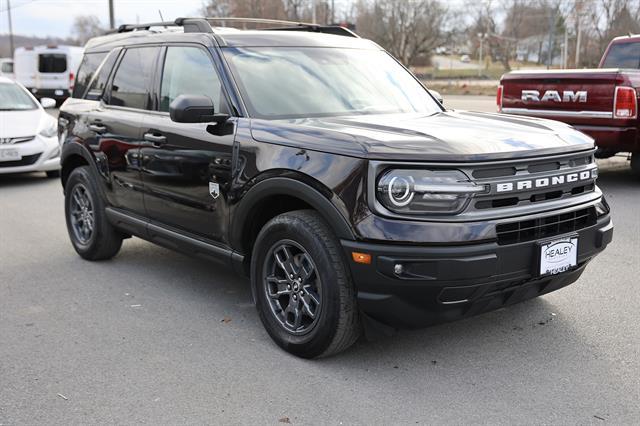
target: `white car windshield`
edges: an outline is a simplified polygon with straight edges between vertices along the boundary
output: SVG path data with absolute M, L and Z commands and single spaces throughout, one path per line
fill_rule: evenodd
M 251 116 L 268 119 L 355 115 L 366 114 L 417 113 L 432 114 L 443 110 L 421 84 L 386 52 L 379 50 L 363 50 L 343 48 L 294 47 L 264 47 L 260 48 L 224 48 L 224 53 Z
M 0 111 L 32 110 L 36 109 L 38 107 L 28 94 L 19 86 L 13 83 L 0 83 Z

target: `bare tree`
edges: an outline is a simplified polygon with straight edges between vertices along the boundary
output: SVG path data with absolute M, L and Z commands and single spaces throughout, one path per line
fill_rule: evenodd
M 83 45 L 91 38 L 104 34 L 106 30 L 102 25 L 98 17 L 94 15 L 79 15 L 74 18 L 71 30 L 72 37 L 81 45 Z
M 447 39 L 444 28 L 448 10 L 437 0 L 375 0 L 371 1 L 361 0 L 356 5 L 357 18 L 356 25 L 358 33 L 379 43 L 406 65 L 413 65 L 421 57 L 429 57 L 433 50 Z

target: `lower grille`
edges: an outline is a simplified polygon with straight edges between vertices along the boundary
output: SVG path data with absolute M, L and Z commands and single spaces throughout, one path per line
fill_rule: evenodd
M 576 231 L 590 226 L 595 225 L 597 218 L 594 206 L 589 208 L 578 210 L 573 212 L 549 216 L 536 219 L 497 225 L 496 229 L 498 242 L 499 245 L 503 245 L 512 244 L 546 238 Z
M 32 165 L 37 161 L 41 154 L 36 154 L 32 155 L 24 156 L 21 160 L 0 162 L 0 168 L 7 167 L 16 167 Z

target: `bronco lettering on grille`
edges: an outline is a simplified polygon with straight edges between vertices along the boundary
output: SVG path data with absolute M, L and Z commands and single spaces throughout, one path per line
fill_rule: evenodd
M 593 169 L 567 174 L 533 179 L 521 180 L 513 182 L 505 182 L 496 184 L 495 191 L 499 193 L 527 190 L 549 187 L 593 179 L 597 178 L 597 169 Z

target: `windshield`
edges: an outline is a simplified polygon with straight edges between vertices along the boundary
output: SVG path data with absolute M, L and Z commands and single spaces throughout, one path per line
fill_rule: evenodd
M 419 82 L 387 53 L 379 50 L 362 50 L 335 48 L 270 47 L 266 48 L 224 48 L 224 52 L 251 116 L 268 119 L 369 114 L 404 113 L 417 113 L 432 114 L 442 110 Z
M 611 46 L 603 63 L 602 68 L 617 68 L 636 69 L 640 68 L 640 42 L 635 42 L 633 43 L 618 43 Z
M 37 106 L 28 94 L 19 86 L 13 83 L 0 83 L 0 111 L 27 110 L 32 110 L 37 108 Z

